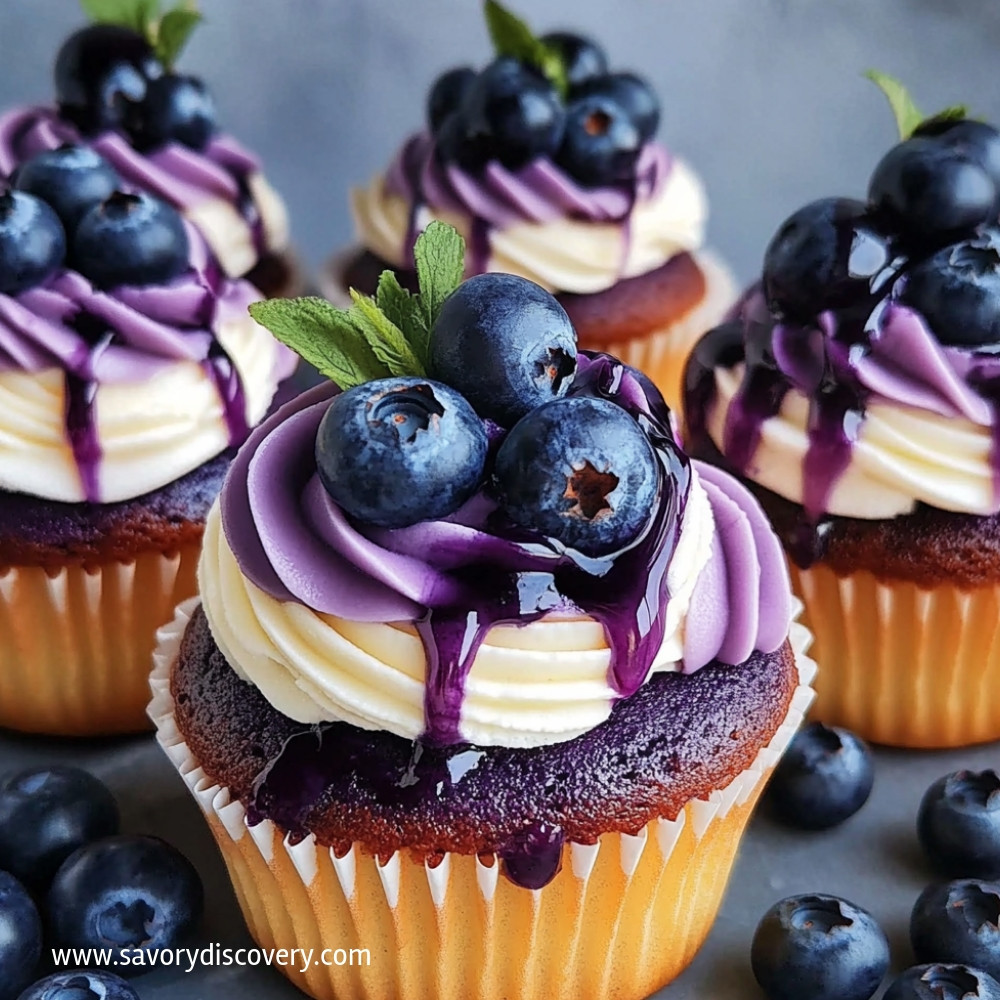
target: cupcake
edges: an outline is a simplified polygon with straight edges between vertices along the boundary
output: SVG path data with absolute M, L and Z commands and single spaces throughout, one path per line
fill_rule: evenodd
M 667 407 L 647 377 L 607 355 L 578 350 L 569 318 L 549 292 L 520 277 L 485 273 L 460 285 L 464 247 L 435 222 L 417 247 L 422 292 L 411 298 L 387 274 L 376 301 L 357 294 L 352 313 L 289 301 L 254 307 L 259 320 L 345 382 L 314 387 L 264 422 L 237 455 L 209 521 L 199 575 L 202 598 L 185 603 L 160 635 L 150 711 L 160 740 L 209 820 L 253 936 L 265 947 L 311 947 L 331 960 L 284 973 L 313 998 L 446 998 L 645 997 L 677 975 L 693 958 L 713 921 L 748 814 L 810 699 L 807 634 L 796 622 L 779 545 L 757 503 L 732 477 L 689 460 L 672 438 Z
M 816 639 L 815 654 L 822 666 L 815 714 L 824 722 L 846 726 L 871 741 L 906 747 L 952 747 L 1000 738 L 1000 709 L 994 696 L 1000 679 L 1000 548 L 1000 462 L 997 449 L 1000 322 L 1000 132 L 958 111 L 925 120 L 912 111 L 901 123 L 901 141 L 884 156 L 871 177 L 867 201 L 827 198 L 800 209 L 781 226 L 765 253 L 762 283 L 748 292 L 732 320 L 707 334 L 691 357 L 686 377 L 687 443 L 693 454 L 742 475 L 771 518 L 791 561 L 792 580 Z
M 175 61 L 200 17 L 186 2 L 157 21 L 149 21 L 147 5 L 138 3 L 131 18 L 126 4 L 113 4 L 107 18 L 75 32 L 61 47 L 54 66 L 56 103 L 14 109 L 0 117 L 0 175 L 13 176 L 25 165 L 67 144 L 90 146 L 116 170 L 122 190 L 147 192 L 175 206 L 199 231 L 228 278 L 246 278 L 268 296 L 296 294 L 303 282 L 289 247 L 288 220 L 283 202 L 268 182 L 256 157 L 219 129 L 212 96 L 201 79 L 174 71 Z M 138 19 L 145 25 L 142 33 L 134 30 Z M 100 4 L 87 4 L 89 13 Z
M 479 73 L 466 66 L 448 71 L 434 82 L 427 100 L 427 124 L 405 141 L 386 171 L 351 195 L 357 245 L 332 259 L 320 281 L 325 295 L 339 304 L 350 286 L 371 294 L 382 270 L 390 268 L 405 287 L 414 287 L 413 237 L 432 219 L 443 219 L 464 234 L 468 246 L 467 273 L 506 272 L 526 277 L 555 294 L 574 322 L 582 348 L 614 354 L 652 377 L 672 408 L 679 404 L 682 365 L 698 336 L 720 320 L 736 295 L 727 269 L 703 247 L 707 208 L 703 186 L 689 165 L 655 139 L 660 117 L 659 99 L 648 83 L 630 72 L 610 72 L 607 55 L 595 41 L 562 31 L 536 39 L 524 24 L 489 0 L 485 7 L 497 58 Z
M 266 413 L 279 382 L 290 374 L 297 359 L 251 319 L 246 308 L 261 296 L 249 283 L 223 277 L 199 234 L 172 207 L 146 194 L 116 193 L 88 207 L 85 202 L 114 170 L 88 147 L 64 147 L 50 180 L 50 202 L 18 189 L 0 188 L 0 535 L 0 725 L 23 731 L 61 735 L 107 734 L 147 728 L 148 674 L 156 629 L 171 617 L 175 603 L 195 593 L 195 571 L 205 520 L 236 446 Z

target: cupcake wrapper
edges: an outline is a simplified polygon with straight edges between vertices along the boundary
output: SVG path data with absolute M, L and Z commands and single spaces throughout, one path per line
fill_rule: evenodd
M 497 857 L 447 854 L 434 867 L 403 852 L 377 859 L 356 844 L 341 858 L 311 837 L 294 844 L 269 820 L 248 828 L 243 805 L 203 772 L 175 725 L 169 676 L 186 625 L 198 601 L 181 606 L 173 623 L 161 630 L 151 683 L 154 696 L 149 710 L 159 740 L 205 814 L 225 860 L 251 933 L 263 948 L 314 948 L 314 965 L 281 969 L 299 988 L 318 1000 L 571 1000 L 644 998 L 677 975 L 692 960 L 714 921 L 745 824 L 766 779 L 797 728 L 811 700 L 815 663 L 805 655 L 811 636 L 797 623 L 791 633 L 801 679 L 786 718 L 752 765 L 725 788 L 689 802 L 676 820 L 655 820 L 634 835 L 607 833 L 594 844 L 566 844 L 559 874 L 541 890 L 520 889 L 501 875 Z M 369 949 L 370 964 L 323 965 L 323 949 Z
M 871 742 L 909 748 L 951 748 L 1000 739 L 1000 585 L 966 590 L 945 584 L 927 590 L 907 581 L 881 581 L 865 570 L 842 577 L 821 563 L 805 571 L 791 565 L 793 587 L 805 604 L 804 621 L 815 631 L 815 656 L 822 665 L 813 715 L 825 723 L 846 726 Z
M 170 556 L 155 552 L 141 553 L 134 561 L 107 563 L 91 573 L 78 566 L 66 567 L 53 576 L 38 567 L 12 567 L 0 575 L 0 726 L 27 732 L 66 736 L 104 735 L 148 730 L 148 677 L 157 628 L 170 619 L 177 602 L 196 594 L 196 568 L 200 545 L 189 545 Z

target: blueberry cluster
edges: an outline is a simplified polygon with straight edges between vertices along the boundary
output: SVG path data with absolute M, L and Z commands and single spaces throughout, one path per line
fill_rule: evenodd
M 984 122 L 943 117 L 929 120 L 883 157 L 870 177 L 867 202 L 844 198 L 825 198 L 801 208 L 782 224 L 765 252 L 762 283 L 771 310 L 779 319 L 809 325 L 825 310 L 842 310 L 865 321 L 881 300 L 891 297 L 921 312 L 941 344 L 979 346 L 1000 342 L 1000 131 Z
M 116 954 L 116 961 L 137 951 L 180 944 L 199 922 L 203 903 L 203 888 L 194 867 L 177 851 L 156 837 L 119 835 L 119 812 L 114 798 L 105 785 L 87 772 L 72 767 L 50 767 L 18 772 L 0 783 L 0 1000 L 75 1000 L 99 996 L 111 1000 L 137 1000 L 137 994 L 123 979 L 106 971 L 61 972 L 31 984 L 40 971 L 43 946 L 108 949 Z M 130 967 L 126 958 L 120 968 Z
M 648 83 L 632 73 L 610 73 L 606 54 L 594 41 L 571 33 L 553 33 L 541 39 L 562 61 L 569 90 L 564 101 L 553 83 L 536 66 L 509 56 L 500 56 L 479 73 L 468 67 L 454 68 L 436 79 L 427 101 L 427 115 L 439 158 L 473 173 L 494 160 L 514 170 L 541 156 L 551 158 L 584 186 L 598 186 L 632 181 L 640 151 L 658 128 L 660 112 L 658 99 Z
M 59 51 L 55 67 L 56 92 L 61 114 L 76 125 L 85 135 L 111 130 L 123 130 L 137 148 L 146 150 L 174 141 L 194 149 L 203 149 L 217 129 L 214 103 L 203 82 L 196 77 L 169 72 L 157 58 L 149 42 L 140 34 L 126 27 L 113 24 L 94 24 L 78 31 L 68 38 Z
M 593 557 L 621 549 L 638 536 L 647 523 L 660 486 L 659 464 L 646 434 L 632 416 L 611 400 L 572 394 L 577 364 L 576 334 L 561 304 L 540 286 L 517 276 L 489 273 L 470 278 L 445 299 L 429 336 L 429 377 L 394 377 L 365 382 L 335 397 L 321 423 L 315 448 L 319 475 L 328 493 L 347 514 L 369 525 L 395 529 L 452 514 L 482 488 L 492 495 L 510 522 Z
M 54 271 L 65 265 L 79 271 L 98 287 L 165 283 L 180 274 L 187 266 L 189 246 L 182 219 L 173 207 L 146 194 L 123 194 L 120 179 L 111 165 L 89 147 L 68 145 L 38 154 L 17 168 L 11 188 L 0 194 L 0 294 L 16 295 L 45 281 Z

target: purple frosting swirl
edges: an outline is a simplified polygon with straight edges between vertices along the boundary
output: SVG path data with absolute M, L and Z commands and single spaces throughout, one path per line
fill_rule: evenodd
M 605 355 L 581 355 L 575 391 L 599 393 L 615 399 L 642 423 L 660 456 L 666 485 L 647 532 L 627 550 L 602 560 L 584 560 L 547 539 L 514 531 L 500 519 L 490 498 L 482 492 L 451 517 L 395 530 L 377 529 L 350 521 L 323 490 L 315 466 L 315 440 L 318 426 L 337 388 L 331 384 L 316 387 L 286 406 L 254 432 L 232 465 L 220 499 L 224 533 L 245 577 L 279 601 L 296 601 L 317 611 L 359 621 L 416 622 L 429 659 L 425 709 L 428 740 L 441 743 L 457 742 L 465 675 L 488 628 L 502 622 L 525 624 L 553 611 L 584 612 L 603 624 L 612 655 L 610 683 L 625 698 L 642 686 L 663 639 L 668 570 L 687 507 L 691 463 L 673 446 L 662 400 L 648 382 Z M 709 564 L 698 579 L 685 633 L 684 670 L 690 673 L 713 661 L 740 664 L 755 650 L 771 652 L 786 639 L 791 613 L 789 583 L 781 549 L 756 501 L 735 480 L 707 466 L 697 468 L 714 514 L 716 534 Z

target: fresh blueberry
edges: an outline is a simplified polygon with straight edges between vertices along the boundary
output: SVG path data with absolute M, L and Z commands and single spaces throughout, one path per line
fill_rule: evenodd
M 542 36 L 541 41 L 558 52 L 563 62 L 570 87 L 578 87 L 593 78 L 607 74 L 608 70 L 608 58 L 603 49 L 590 38 L 569 32 L 553 32 Z
M 928 964 L 911 967 L 894 980 L 884 995 L 883 1000 L 1000 1000 L 1000 986 L 994 978 L 985 972 L 959 964 Z
M 84 214 L 92 207 L 108 198 L 121 184 L 120 178 L 112 166 L 91 148 L 66 144 L 54 150 L 43 151 L 25 162 L 18 169 L 14 186 L 47 202 L 59 216 L 67 232 L 71 232 Z
M 796 211 L 781 225 L 765 251 L 763 270 L 763 284 L 769 306 L 776 315 L 794 322 L 809 323 L 824 311 L 851 304 L 870 292 L 875 278 L 885 270 L 890 260 L 888 242 L 875 225 L 862 202 L 842 198 L 825 198 L 813 202 Z
M 345 512 L 363 522 L 389 528 L 398 528 L 452 514 L 480 488 L 488 443 L 483 422 L 459 393 L 446 385 L 416 376 L 379 379 L 353 388 L 335 397 L 321 422 L 315 447 L 319 476 L 328 493 Z
M 572 176 L 588 187 L 627 181 L 634 176 L 636 163 L 642 147 L 642 138 L 632 118 L 612 95 L 595 92 L 571 100 L 567 107 L 566 124 L 562 143 L 555 161 Z
M 950 877 L 1000 878 L 1000 777 L 993 769 L 980 772 L 960 771 L 944 776 L 929 787 L 921 802 L 917 819 L 918 838 L 928 858 L 935 867 Z
M 773 906 L 760 921 L 752 941 L 751 962 L 754 976 L 770 1000 L 868 1000 L 875 993 L 889 967 L 889 947 L 885 935 L 871 914 L 847 901 L 833 896 L 814 894 L 786 898 Z
M 660 489 L 659 464 L 647 437 L 635 419 L 615 403 L 599 398 L 579 396 L 551 401 L 529 412 L 510 430 L 496 454 L 493 485 L 501 507 L 515 524 L 538 532 L 588 556 L 599 556 L 620 550 L 634 540 L 648 523 Z
M 119 814 L 115 800 L 108 788 L 90 773 L 74 767 L 57 766 L 36 768 L 12 774 L 0 786 L 0 868 L 8 870 L 34 889 L 46 889 L 61 863 L 80 846 L 118 832 Z
M 957 962 L 984 970 L 996 978 L 1000 978 L 1000 884 L 974 879 L 963 879 L 928 886 L 917 900 L 911 913 L 910 932 L 912 946 L 918 962 Z
M 614 73 L 592 78 L 571 92 L 571 97 L 576 98 L 592 93 L 601 93 L 614 98 L 627 112 L 638 129 L 643 143 L 652 138 L 658 127 L 660 119 L 660 104 L 655 92 L 648 82 L 633 73 Z
M 996 217 L 1000 191 L 984 168 L 957 149 L 935 139 L 918 137 L 909 139 L 892 148 L 877 165 L 870 181 L 868 197 L 876 215 L 909 244 L 921 247 L 939 247 L 971 233 L 980 225 Z
M 556 91 L 546 79 L 529 67 L 510 57 L 502 57 L 490 64 L 471 85 L 460 109 L 466 140 L 470 145 L 486 154 L 486 158 L 498 161 L 508 168 L 516 169 L 537 158 L 554 155 L 562 137 L 565 115 Z
M 120 961 L 123 953 L 177 946 L 194 930 L 201 918 L 204 894 L 199 876 L 191 863 L 172 846 L 155 837 L 120 835 L 99 840 L 78 849 L 60 866 L 48 894 L 46 908 L 54 947 L 112 949 Z
M 41 955 L 42 939 L 42 926 L 38 911 L 27 891 L 14 876 L 4 871 L 0 871 L 0 1000 L 14 1000 L 35 977 Z M 30 836 L 30 831 L 25 831 L 25 836 Z
M 434 137 L 435 142 L 434 151 L 439 162 L 445 165 L 454 164 L 466 172 L 475 173 L 481 170 L 491 157 L 491 141 L 489 135 L 471 135 L 467 129 L 465 119 L 460 110 L 447 115 L 440 125 Z
M 61 113 L 88 134 L 118 127 L 122 122 L 128 103 L 142 101 L 149 81 L 162 74 L 162 68 L 147 40 L 140 34 L 122 26 L 110 24 L 94 24 L 80 30 L 69 37 L 59 51 L 55 66 L 56 93 Z
M 139 1000 L 138 994 L 125 980 L 109 972 L 77 970 L 57 973 L 35 983 L 21 994 L 18 1000 Z
M 427 105 L 427 117 L 431 131 L 436 133 L 448 116 L 459 109 L 477 76 L 476 72 L 471 67 L 457 67 L 447 71 L 437 78 L 429 93 Z
M 934 136 L 941 144 L 953 149 L 982 167 L 989 175 L 1000 191 L 1000 131 L 993 126 L 983 122 L 965 119 L 957 121 L 932 121 L 916 129 L 915 136 Z
M 199 151 L 205 147 L 217 129 L 214 101 L 204 83 L 196 77 L 168 73 L 149 83 L 143 100 L 130 106 L 125 117 L 125 125 L 136 147 L 144 150 L 155 149 L 173 141 Z
M 479 414 L 508 428 L 537 405 L 566 394 L 576 372 L 576 334 L 567 313 L 554 297 L 534 282 L 510 274 L 488 273 L 469 278 L 445 300 L 430 335 L 430 374 L 461 392 Z
M 871 752 L 865 743 L 854 734 L 844 729 L 829 727 L 814 721 L 798 732 L 776 768 L 768 789 L 769 804 L 778 818 L 786 824 L 803 829 L 820 830 L 835 826 L 856 813 L 866 802 L 873 786 L 874 770 Z
M 24 192 L 10 190 L 0 193 L 0 294 L 16 295 L 43 282 L 64 262 L 66 255 L 66 235 L 58 216 L 46 202 Z
M 979 346 L 1000 343 L 1000 228 L 987 227 L 974 237 L 944 248 L 915 265 L 904 277 L 898 299 L 922 314 L 939 342 L 946 345 Z
M 147 194 L 127 194 L 117 192 L 89 211 L 80 222 L 73 239 L 72 256 L 74 266 L 99 288 L 107 288 L 123 285 L 163 284 L 180 275 L 187 267 L 189 250 L 188 238 L 180 215 L 173 207 Z

